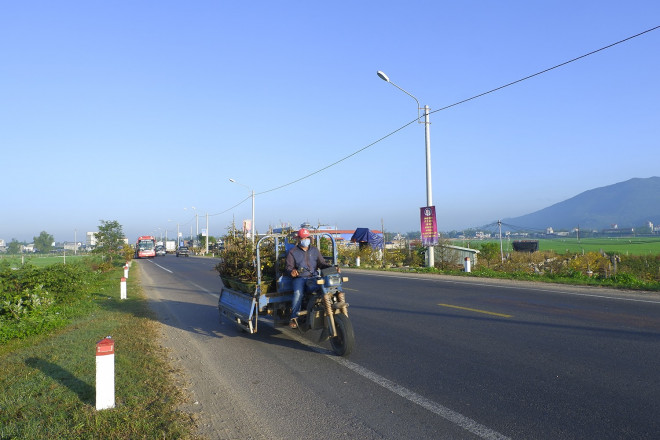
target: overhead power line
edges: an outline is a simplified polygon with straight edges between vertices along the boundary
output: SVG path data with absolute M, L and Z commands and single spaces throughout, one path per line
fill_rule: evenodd
M 393 131 L 368 145 L 326 166 L 320 169 L 302 177 L 290 182 L 268 190 L 257 193 L 255 195 L 263 194 L 277 190 L 293 184 L 310 177 L 323 171 L 342 162 L 355 155 L 365 150 L 398 132 L 417 121 L 417 119 L 413 119 L 413 120 Z
M 660 25 L 639 33 L 613 43 L 567 61 L 525 77 L 471 97 L 440 108 L 429 113 L 436 113 L 465 103 L 511 86 L 551 71 L 615 46 L 653 31 L 660 29 Z M 373 142 L 336 161 L 313 172 L 292 181 L 264 191 L 255 193 L 255 195 L 260 195 L 275 191 L 299 182 L 324 171 L 362 152 L 386 139 L 414 123 L 419 119 L 415 118 L 402 126 Z M 233 206 L 219 213 L 213 214 L 213 216 L 223 214 L 235 208 L 251 198 L 250 196 Z
M 228 212 L 239 206 L 245 202 L 246 201 L 252 198 L 252 195 L 249 195 L 249 196 L 239 202 L 233 206 L 221 212 L 213 214 L 209 214 L 209 216 L 215 216 L 223 214 Z
M 541 71 L 517 80 L 471 97 L 457 102 L 453 104 L 440 108 L 429 113 L 436 113 L 481 97 L 532 78 L 579 60 L 622 43 L 660 28 L 660 26 L 655 27 L 608 45 L 601 48 L 580 56 Z

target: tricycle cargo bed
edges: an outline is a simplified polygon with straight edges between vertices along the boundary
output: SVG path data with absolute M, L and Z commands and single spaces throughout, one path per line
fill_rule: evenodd
M 287 304 L 291 302 L 293 294 L 292 291 L 278 292 L 271 292 L 259 295 L 223 287 L 220 292 L 218 306 L 220 314 L 238 325 L 243 329 L 249 333 L 256 333 L 258 313 L 266 310 L 268 306 L 277 303 Z

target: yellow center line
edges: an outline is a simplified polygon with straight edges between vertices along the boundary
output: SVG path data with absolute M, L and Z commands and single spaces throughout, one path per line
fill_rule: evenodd
M 457 309 L 475 312 L 485 314 L 497 316 L 506 318 L 510 318 L 514 316 L 512 315 L 504 314 L 493 312 L 482 310 L 464 307 L 454 305 L 446 304 L 437 304 L 440 306 Z

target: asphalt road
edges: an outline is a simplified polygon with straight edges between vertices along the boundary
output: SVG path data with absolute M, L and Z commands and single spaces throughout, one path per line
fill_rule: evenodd
M 345 271 L 350 278 L 345 289 L 357 341 L 355 352 L 347 359 L 333 356 L 326 345 L 319 347 L 287 328 L 276 327 L 263 318 L 257 335 L 247 335 L 227 321 L 219 322 L 216 304 L 221 282 L 210 260 L 169 256 L 139 261 L 143 288 L 164 325 L 163 345 L 171 350 L 172 359 L 182 368 L 192 400 L 185 409 L 198 416 L 202 432 L 210 438 L 322 438 L 581 439 L 629 439 L 658 438 L 660 419 L 660 296 L 519 283 Z

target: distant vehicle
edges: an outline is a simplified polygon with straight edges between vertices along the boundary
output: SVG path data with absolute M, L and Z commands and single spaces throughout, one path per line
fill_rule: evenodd
M 151 236 L 140 236 L 137 240 L 135 248 L 135 258 L 152 258 L 156 256 L 155 245 L 156 241 L 155 237 Z
M 172 240 L 170 240 L 165 242 L 165 249 L 167 253 L 175 253 L 176 249 L 176 241 Z
M 224 250 L 224 245 L 216 242 L 217 243 L 214 243 L 209 246 L 209 250 L 214 251 L 220 251 Z
M 189 251 L 188 247 L 184 246 L 180 246 L 176 251 L 176 255 L 177 257 L 182 256 L 188 257 L 189 255 Z
M 156 256 L 164 256 L 166 255 L 166 251 L 164 246 L 160 245 L 161 246 L 156 246 Z

